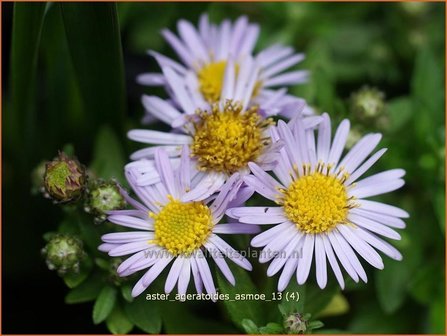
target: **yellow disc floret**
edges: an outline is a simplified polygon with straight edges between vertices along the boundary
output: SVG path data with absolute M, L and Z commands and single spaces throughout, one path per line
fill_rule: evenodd
M 219 62 L 209 63 L 202 68 L 198 73 L 199 87 L 201 92 L 205 99 L 209 102 L 215 102 L 219 100 L 221 94 L 226 64 L 224 60 Z
M 220 100 L 223 85 L 224 81 L 225 71 L 227 63 L 226 61 L 220 61 L 216 62 L 210 63 L 202 67 L 198 72 L 199 89 L 206 101 L 210 103 L 214 103 Z M 262 81 L 258 80 L 255 84 L 252 94 L 252 98 L 256 97 L 260 92 L 262 88 Z M 237 76 L 239 72 L 239 65 L 235 63 L 235 70 Z
M 268 138 L 264 138 L 263 133 L 264 129 L 273 122 L 269 119 L 264 119 L 259 115 L 257 107 L 253 107 L 243 112 L 241 104 L 229 102 L 228 100 L 222 112 L 217 104 L 214 104 L 211 112 L 198 111 L 199 119 L 194 125 L 195 131 L 191 148 L 192 156 L 198 160 L 199 167 L 203 170 L 211 170 L 231 174 L 247 166 L 248 162 L 256 160 L 264 148 L 269 143 Z
M 175 256 L 182 254 L 190 254 L 203 245 L 209 237 L 213 225 L 211 211 L 206 205 L 201 202 L 194 202 L 184 203 L 169 196 L 169 201 L 158 214 L 150 213 L 150 215 L 154 220 L 154 224 L 155 238 L 153 243 L 163 247 Z
M 351 207 L 345 186 L 343 185 L 343 181 L 334 176 L 317 171 L 308 175 L 302 176 L 292 182 L 288 189 L 284 191 L 283 205 L 286 216 L 302 231 L 309 233 L 320 233 L 332 230 L 336 225 L 346 223 L 348 210 Z

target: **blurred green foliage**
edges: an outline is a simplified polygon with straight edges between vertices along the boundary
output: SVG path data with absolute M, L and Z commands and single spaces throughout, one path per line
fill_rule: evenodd
M 227 302 L 216 304 L 204 302 L 148 302 L 142 297 L 134 301 L 129 297 L 130 279 L 119 285 L 111 281 L 108 258 L 96 250 L 100 234 L 112 230 L 112 226 L 94 227 L 92 218 L 69 209 L 64 210 L 64 222 L 60 221 L 61 213 L 49 203 L 30 195 L 30 177 L 32 169 L 43 159 L 51 159 L 66 142 L 72 144 L 79 159 L 90 166 L 96 176 L 123 180 L 122 168 L 128 154 L 138 146 L 126 140 L 124 131 L 138 125 L 143 114 L 139 98 L 143 92 L 165 95 L 160 89 L 143 88 L 135 85 L 135 76 L 142 72 L 159 70 L 154 61 L 144 54 L 149 48 L 173 56 L 158 32 L 164 27 L 175 29 L 177 19 L 184 18 L 196 22 L 200 13 L 208 12 L 213 21 L 245 15 L 262 26 L 257 50 L 280 41 L 306 53 L 306 61 L 299 67 L 311 70 L 310 83 L 292 88 L 290 92 L 306 99 L 316 110 L 329 112 L 335 121 L 348 117 L 356 132 L 383 132 L 381 146 L 389 149 L 375 169 L 403 168 L 407 171 L 405 188 L 379 199 L 406 209 L 411 215 L 397 245 L 405 259 L 401 262 L 386 260 L 384 271 L 376 271 L 366 265 L 369 281 L 365 286 L 347 281 L 346 291 L 339 291 L 332 277 L 327 289 L 320 291 L 313 282 L 307 287 L 299 304 L 281 302 L 282 309 L 299 312 L 309 312 L 325 324 L 317 333 L 445 333 L 445 118 L 445 90 L 443 78 L 445 71 L 444 3 L 120 3 L 97 4 L 21 3 L 14 6 L 8 85 L 3 85 L 3 168 L 4 270 L 9 283 L 45 272 L 44 263 L 37 252 L 44 243 L 39 237 L 48 230 L 78 234 L 84 239 L 90 262 L 78 278 L 63 278 L 70 288 L 64 302 L 69 304 L 93 301 L 93 319 L 85 324 L 105 322 L 111 333 L 125 333 L 135 330 L 151 333 L 227 333 L 258 330 L 279 332 L 283 318 L 276 302 Z M 365 85 L 374 86 L 386 94 L 385 118 L 379 123 L 366 123 L 350 111 L 349 96 Z M 265 266 L 254 262 L 255 268 L 252 273 L 237 273 L 237 289 L 232 288 L 219 276 L 216 281 L 222 291 L 250 291 L 272 295 L 278 278 L 265 278 Z M 156 280 L 149 292 L 162 291 L 162 283 Z M 234 239 L 233 244 L 243 249 L 248 240 Z

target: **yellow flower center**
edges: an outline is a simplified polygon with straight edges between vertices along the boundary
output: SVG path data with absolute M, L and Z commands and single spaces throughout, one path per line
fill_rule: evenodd
M 198 75 L 199 85 L 199 89 L 206 101 L 213 103 L 219 101 L 221 93 L 224 80 L 225 70 L 227 63 L 226 61 L 218 61 L 220 62 L 209 63 L 199 70 Z M 261 89 L 262 85 L 262 81 L 257 81 L 253 90 L 252 98 L 256 97 L 259 93 Z M 239 67 L 236 63 L 236 75 L 239 71 Z
M 343 183 L 346 177 L 345 175 L 341 180 L 334 176 L 317 171 L 308 175 L 301 176 L 296 180 L 292 182 L 288 189 L 284 191 L 284 196 L 283 205 L 286 216 L 302 231 L 309 233 L 320 233 L 332 230 L 336 225 L 346 223 L 347 215 L 349 209 L 352 205 L 349 204 L 350 199 L 348 198 L 346 189 Z
M 199 248 L 205 243 L 209 236 L 213 225 L 211 212 L 209 208 L 201 202 L 197 202 L 183 203 L 168 196 L 170 202 L 164 206 L 159 214 L 149 213 L 150 217 L 154 218 L 155 240 L 152 242 L 163 247 L 171 253 L 176 256 L 180 254 L 189 254 Z
M 209 102 L 214 102 L 219 101 L 222 89 L 226 64 L 226 61 L 221 61 L 219 62 L 210 63 L 204 66 L 198 73 L 199 87 L 202 94 L 205 99 Z
M 213 105 L 211 112 L 198 111 L 199 121 L 194 123 L 195 133 L 193 137 L 193 143 L 191 147 L 192 156 L 198 160 L 199 167 L 203 170 L 212 170 L 231 174 L 246 166 L 251 161 L 255 161 L 269 142 L 262 134 L 265 128 L 272 124 L 272 119 L 263 119 L 258 112 L 258 107 L 253 107 L 245 111 L 242 110 L 241 104 L 229 102 L 228 100 L 222 112 L 217 104 Z

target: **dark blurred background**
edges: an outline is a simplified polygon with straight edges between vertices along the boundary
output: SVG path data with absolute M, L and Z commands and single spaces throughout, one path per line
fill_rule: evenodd
M 16 46 L 12 46 L 14 3 L 2 3 L 2 87 L 3 163 L 2 167 L 3 307 L 3 333 L 108 333 L 104 325 L 94 326 L 91 320 L 91 303 L 68 305 L 63 302 L 68 289 L 56 274 L 48 270 L 39 252 L 44 245 L 43 234 L 55 229 L 62 217 L 61 209 L 39 195 L 31 195 L 31 172 L 41 161 L 50 159 L 67 143 L 72 144 L 80 161 L 88 163 L 93 160 L 96 136 L 103 125 L 109 125 L 120 141 L 126 156 L 137 147 L 125 138 L 125 131 L 138 125 L 143 114 L 139 96 L 144 92 L 163 95 L 161 90 L 143 88 L 135 83 L 138 73 L 157 70 L 156 64 L 145 52 L 150 49 L 174 55 L 158 33 L 163 26 L 175 29 L 176 20 L 183 18 L 197 22 L 200 13 L 208 12 L 213 21 L 245 15 L 262 26 L 257 51 L 273 43 L 282 42 L 306 53 L 308 57 L 301 67 L 311 70 L 312 76 L 309 84 L 294 88 L 290 91 L 303 97 L 319 111 L 328 111 L 338 120 L 349 116 L 356 132 L 377 131 L 384 133 L 383 147 L 390 148 L 378 167 L 384 169 L 403 167 L 407 172 L 405 189 L 382 198 L 412 214 L 397 246 L 403 253 L 404 261 L 400 263 L 387 260 L 385 270 L 380 272 L 368 270 L 370 281 L 367 285 L 352 288 L 342 293 L 349 303 L 349 309 L 339 315 L 322 319 L 328 327 L 358 333 L 445 333 L 445 257 L 444 193 L 445 131 L 444 111 L 445 35 L 444 3 L 397 3 L 120 3 L 116 5 L 119 24 L 116 28 L 121 38 L 125 80 L 120 87 L 120 59 L 102 55 L 100 50 L 88 45 L 80 52 L 76 47 L 75 33 L 64 25 L 59 3 L 46 4 L 44 23 L 30 21 L 27 28 L 17 27 Z M 376 87 L 386 95 L 385 108 L 375 120 L 365 120 L 349 97 L 365 85 Z M 104 67 L 89 77 L 82 62 L 73 64 L 71 56 L 76 53 L 88 63 L 100 59 Z M 81 31 L 90 28 L 80 17 L 77 25 Z M 110 82 L 117 82 L 118 91 L 109 90 Z M 42 27 L 40 38 L 36 37 L 36 27 Z M 88 54 L 90 47 L 99 54 Z M 102 6 L 102 4 L 83 4 L 83 6 Z M 31 8 L 39 4 L 23 3 Z

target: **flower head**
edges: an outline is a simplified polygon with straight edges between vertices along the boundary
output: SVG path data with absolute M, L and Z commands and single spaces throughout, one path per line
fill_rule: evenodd
M 224 86 L 225 71 L 228 64 L 234 61 L 236 66 L 236 72 L 241 74 L 247 71 L 243 62 L 244 57 L 254 57 L 259 66 L 261 70 L 255 79 L 254 84 L 253 96 L 262 99 L 271 92 L 270 88 L 302 83 L 306 81 L 308 76 L 307 71 L 297 71 L 283 72 L 299 63 L 304 59 L 304 54 L 295 54 L 292 48 L 279 45 L 275 45 L 262 51 L 255 56 L 253 54 L 259 33 L 259 26 L 249 22 L 246 16 L 239 17 L 234 23 L 229 20 L 225 20 L 219 25 L 210 23 L 207 15 L 203 14 L 200 18 L 198 28 L 188 21 L 180 20 L 177 25 L 178 36 L 167 29 L 162 30 L 162 35 L 180 58 L 181 63 L 169 58 L 154 51 L 148 51 L 157 60 L 164 73 L 146 73 L 138 76 L 138 82 L 144 85 L 165 85 L 170 91 L 174 89 L 164 69 L 168 67 L 173 69 L 180 76 L 192 75 L 191 89 L 209 103 L 213 103 L 222 99 L 222 90 Z
M 237 223 L 219 224 L 230 201 L 240 204 L 248 196 L 239 194 L 242 181 L 235 173 L 222 187 L 219 193 L 215 194 L 222 185 L 208 175 L 202 174 L 191 166 L 188 147 L 183 146 L 180 162 L 171 162 L 163 149 L 156 150 L 154 162 L 143 160 L 138 163 L 149 165 L 160 177 L 160 182 L 141 187 L 137 185 L 137 179 L 141 177 L 137 170 L 131 169 L 126 172 L 127 178 L 133 189 L 143 203 L 138 202 L 126 195 L 127 202 L 135 209 L 111 211 L 108 220 L 119 225 L 132 228 L 139 231 L 123 232 L 106 234 L 101 239 L 105 242 L 98 248 L 113 257 L 132 255 L 119 265 L 117 271 L 120 276 L 127 276 L 143 269 L 149 269 L 133 288 L 132 295 L 136 296 L 142 293 L 173 260 L 165 285 L 165 292 L 170 293 L 178 282 L 179 294 L 185 294 L 192 273 L 197 291 L 201 294 L 203 285 L 208 293 L 213 295 L 216 291 L 209 267 L 204 253 L 208 251 L 227 280 L 234 285 L 235 280 L 223 256 L 225 256 L 244 269 L 251 270 L 251 264 L 222 239 L 217 234 L 257 233 L 259 228 Z
M 374 120 L 382 116 L 385 109 L 385 94 L 381 91 L 375 87 L 363 86 L 361 89 L 351 94 L 350 101 L 350 106 L 352 113 L 356 115 L 359 119 L 365 121 L 369 121 Z
M 228 209 L 227 214 L 243 223 L 252 224 L 276 224 L 253 239 L 251 244 L 256 247 L 265 247 L 259 262 L 267 262 L 272 260 L 267 271 L 267 276 L 272 276 L 283 269 L 278 286 L 279 291 L 284 290 L 295 271 L 299 285 L 305 283 L 308 277 L 313 259 L 315 259 L 317 283 L 323 289 L 327 282 L 327 273 L 326 262 L 328 261 L 341 287 L 344 288 L 344 279 L 340 270 L 339 262 L 356 283 L 360 279 L 367 281 L 367 276 L 358 258 L 357 254 L 373 266 L 380 269 L 384 267 L 381 257 L 376 249 L 396 260 L 403 258 L 397 250 L 380 236 L 392 239 L 400 239 L 400 235 L 393 229 L 406 227 L 401 217 L 409 217 L 405 211 L 393 206 L 365 199 L 395 190 L 405 185 L 402 176 L 406 173 L 401 169 L 393 169 L 358 180 L 387 150 L 382 149 L 370 155 L 381 139 L 381 134 L 367 134 L 342 158 L 343 151 L 349 130 L 349 123 L 346 119 L 339 126 L 331 144 L 331 125 L 328 115 L 324 114 L 316 135 L 314 130 L 306 130 L 299 118 L 288 124 L 280 121 L 277 128 L 272 129 L 273 140 L 282 140 L 285 145 L 280 151 L 280 158 L 278 164 L 273 170 L 275 178 L 267 174 L 255 164 L 249 164 L 253 175 L 244 177 L 245 182 L 263 196 L 276 202 L 278 207 L 247 207 Z
M 83 249 L 82 241 L 75 236 L 64 234 L 56 234 L 51 238 L 47 244 L 42 250 L 42 254 L 46 259 L 47 266 L 51 270 L 56 270 L 61 276 L 69 272 L 79 272 L 80 262 L 84 259 L 86 255 Z
M 95 182 L 89 187 L 87 201 L 86 200 L 85 210 L 90 213 L 94 215 L 96 221 L 101 222 L 106 219 L 106 214 L 108 211 L 121 209 L 125 207 L 126 203 L 124 198 L 121 193 L 119 188 L 117 182 L 113 180 L 109 181 L 104 181 L 100 180 Z
M 263 107 L 249 103 L 255 86 L 257 67 L 253 59 L 247 58 L 241 63 L 246 71 L 237 73 L 237 68 L 234 62 L 230 61 L 225 70 L 225 78 L 220 101 L 212 104 L 206 102 L 189 87 L 195 80 L 191 76 L 184 78 L 171 69 L 166 69 L 167 80 L 171 83 L 180 108 L 174 108 L 170 103 L 155 96 L 143 96 L 143 103 L 147 111 L 170 125 L 174 129 L 171 133 L 149 130 L 132 130 L 128 133 L 129 139 L 157 146 L 142 149 L 136 152 L 130 157 L 134 160 L 145 159 L 153 159 L 156 150 L 160 147 L 164 148 L 171 158 L 178 158 L 181 151 L 182 145 L 188 145 L 195 165 L 197 169 L 207 174 L 213 174 L 219 176 L 222 183 L 233 174 L 237 172 L 242 175 L 249 172 L 248 162 L 255 162 L 266 170 L 273 168 L 281 143 L 271 144 L 268 128 L 274 123 L 270 117 L 278 113 L 279 109 L 274 102 L 284 100 L 281 110 L 301 117 L 305 108 L 305 104 L 302 100 L 296 99 L 288 100 L 283 91 L 269 98 L 269 103 Z M 319 122 L 319 117 L 306 117 L 306 126 L 311 127 Z M 137 161 L 134 165 L 140 165 Z

